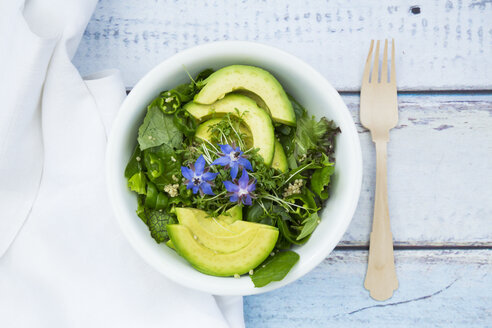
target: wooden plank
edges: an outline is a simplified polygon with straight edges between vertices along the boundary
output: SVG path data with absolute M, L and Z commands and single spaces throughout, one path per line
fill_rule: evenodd
M 399 125 L 391 131 L 388 153 L 388 175 L 389 205 L 393 235 L 396 245 L 421 245 L 440 246 L 465 245 L 492 246 L 492 232 L 489 228 L 492 215 L 492 94 L 472 95 L 438 95 L 407 94 L 399 96 Z M 371 227 L 375 178 L 375 153 L 369 132 L 360 125 L 358 114 L 358 95 L 343 96 L 358 127 L 364 162 L 364 174 L 362 190 L 357 210 L 351 224 L 340 245 L 366 245 Z
M 367 263 L 367 251 L 335 251 L 321 264 L 303 278 L 281 289 L 269 293 L 244 297 L 244 312 L 247 327 L 336 327 L 492 327 L 492 254 L 492 250 L 438 250 L 434 251 L 395 251 L 396 265 L 400 286 L 391 299 L 384 302 L 378 302 L 371 299 L 363 286 L 363 281 Z
M 366 56 L 371 38 L 395 38 L 397 42 L 398 85 L 401 90 L 492 89 L 492 3 L 488 1 L 437 0 L 420 2 L 420 14 L 412 14 L 411 5 L 419 4 L 401 0 L 385 0 L 368 2 L 363 0 L 299 1 L 273 1 L 255 0 L 238 2 L 225 0 L 197 1 L 121 1 L 101 0 L 86 30 L 75 58 L 75 65 L 85 74 L 114 66 L 122 70 L 126 86 L 131 87 L 152 67 L 177 52 L 196 45 L 219 40 L 249 40 L 269 44 L 285 50 L 301 58 L 315 67 L 332 82 L 338 90 L 351 91 L 359 89 L 363 63 Z

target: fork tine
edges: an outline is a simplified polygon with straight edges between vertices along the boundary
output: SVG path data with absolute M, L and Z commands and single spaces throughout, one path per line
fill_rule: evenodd
M 388 41 L 386 38 L 385 42 L 384 49 L 382 66 L 381 71 L 381 83 L 387 83 L 388 81 L 388 55 L 387 51 L 388 45 Z
M 375 54 L 374 59 L 374 63 L 372 71 L 371 79 L 371 83 L 376 83 L 378 82 L 379 64 L 379 54 L 380 40 L 377 41 L 377 42 Z
M 362 83 L 362 84 L 369 83 L 369 78 L 371 66 L 372 53 L 374 44 L 374 40 L 371 40 L 371 42 L 369 52 L 367 57 L 363 74 Z
M 393 38 L 392 40 L 392 46 L 391 63 L 390 82 L 392 84 L 396 85 L 396 76 L 395 63 L 396 59 L 395 54 L 395 42 Z

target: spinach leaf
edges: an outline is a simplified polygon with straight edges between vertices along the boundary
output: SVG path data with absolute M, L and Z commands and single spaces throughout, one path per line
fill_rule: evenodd
M 324 189 L 330 184 L 331 176 L 334 172 L 334 164 L 330 163 L 331 165 L 326 166 L 322 168 L 316 169 L 313 174 L 311 180 L 311 187 L 314 192 L 323 200 L 329 198 L 329 191 Z
M 169 239 L 166 227 L 168 223 L 173 223 L 174 221 L 172 215 L 164 211 L 146 209 L 146 213 L 147 223 L 150 233 L 152 237 L 157 243 L 161 243 Z
M 276 134 L 279 141 L 282 145 L 286 154 L 287 158 L 294 156 L 294 151 L 296 146 L 295 141 L 296 129 L 292 127 L 288 127 L 284 125 L 281 126 L 276 128 Z
M 139 144 L 142 151 L 149 148 L 159 146 L 166 143 L 168 146 L 178 148 L 181 144 L 183 139 L 183 135 L 174 123 L 172 115 L 164 114 L 158 107 L 150 107 L 144 119 L 143 124 L 139 127 L 138 140 Z
M 318 209 L 314 198 L 314 194 L 307 188 L 303 188 L 301 193 L 297 194 L 294 194 L 288 197 L 287 196 L 287 200 L 292 201 L 299 201 L 295 203 L 297 203 L 302 206 L 310 212 L 317 211 Z
M 132 177 L 135 174 L 141 171 L 142 171 L 142 167 L 141 162 L 137 159 L 141 159 L 141 151 L 138 145 L 135 148 L 133 153 L 125 169 L 124 173 L 126 178 L 128 179 Z
M 186 110 L 182 108 L 181 108 L 174 113 L 173 121 L 176 126 L 186 137 L 190 138 L 194 136 L 198 125 L 198 121 L 192 116 Z
M 303 228 L 301 232 L 297 238 L 297 240 L 300 240 L 310 235 L 315 229 L 319 223 L 319 217 L 316 211 L 315 213 L 313 213 L 302 222 L 304 224 Z
M 137 214 L 146 225 L 147 223 L 147 218 L 145 212 L 144 202 L 145 196 L 141 195 L 138 195 L 137 198 L 137 202 L 138 206 L 136 212 Z
M 265 214 L 263 208 L 257 203 L 256 203 L 251 206 L 247 207 L 246 212 L 245 221 L 254 222 L 260 222 L 264 216 Z
M 286 221 L 282 220 L 277 220 L 277 224 L 279 231 L 279 235 L 280 235 L 287 241 L 293 244 L 300 245 L 304 244 L 307 240 L 308 239 L 298 240 L 297 241 L 296 235 L 290 230 L 289 225 Z
M 298 119 L 303 116 L 307 113 L 306 109 L 298 102 L 297 101 L 292 95 L 288 94 L 288 97 L 291 102 L 296 118 L 297 119 Z
M 262 287 L 268 284 L 273 281 L 281 281 L 287 274 L 296 263 L 299 259 L 299 255 L 292 251 L 283 251 L 275 254 L 273 257 L 271 256 L 260 265 L 255 271 L 251 277 L 255 287 Z
M 193 82 L 190 83 L 178 85 L 175 89 L 168 91 L 168 95 L 171 95 L 178 98 L 179 99 L 179 103 L 180 105 L 184 103 L 192 100 L 196 90 L 195 85 Z
M 202 88 L 206 83 L 207 82 L 203 80 L 207 79 L 213 72 L 214 74 L 214 70 L 210 68 L 209 68 L 199 73 L 195 79 L 196 83 L 195 84 L 198 88 Z

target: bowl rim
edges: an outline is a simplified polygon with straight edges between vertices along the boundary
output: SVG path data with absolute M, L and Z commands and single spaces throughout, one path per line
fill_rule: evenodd
M 357 130 L 347 107 L 340 95 L 326 79 L 316 70 L 302 60 L 280 49 L 260 43 L 245 41 L 218 41 L 195 46 L 179 52 L 150 69 L 135 85 L 121 105 L 113 124 L 108 140 L 106 152 L 106 183 L 109 197 L 113 212 L 120 228 L 136 252 L 151 266 L 166 277 L 180 285 L 200 291 L 218 295 L 250 295 L 263 293 L 279 288 L 297 280 L 309 272 L 322 262 L 332 251 L 343 236 L 353 218 L 359 199 L 362 181 L 362 154 Z M 353 170 L 354 175 L 351 180 L 353 193 L 351 198 L 344 210 L 342 216 L 346 218 L 336 226 L 336 238 L 318 248 L 308 259 L 308 263 L 298 270 L 295 277 L 289 274 L 281 282 L 274 282 L 262 288 L 255 288 L 252 284 L 246 288 L 240 286 L 231 290 L 230 286 L 225 288 L 218 285 L 210 286 L 191 279 L 184 280 L 178 276 L 179 272 L 171 266 L 165 271 L 154 263 L 155 258 L 148 251 L 144 251 L 146 246 L 138 239 L 140 238 L 124 220 L 125 212 L 122 207 L 117 204 L 122 201 L 118 197 L 118 190 L 114 190 L 116 185 L 117 173 L 112 168 L 111 158 L 117 158 L 117 133 L 125 133 L 119 131 L 124 112 L 132 108 L 134 99 L 141 91 L 146 89 L 156 73 L 175 63 L 183 62 L 192 55 L 213 51 L 220 55 L 236 53 L 238 49 L 248 49 L 248 53 L 252 52 L 264 54 L 268 52 L 270 57 L 279 58 L 292 62 L 318 82 L 336 102 L 337 109 L 348 124 L 344 131 L 350 138 L 353 146 L 351 158 L 355 166 Z M 222 277 L 213 277 L 219 279 L 225 279 Z

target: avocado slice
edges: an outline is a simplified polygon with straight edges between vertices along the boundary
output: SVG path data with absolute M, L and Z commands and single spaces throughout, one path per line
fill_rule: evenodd
M 202 225 L 204 225 L 204 228 L 210 230 L 210 225 L 213 229 L 221 231 L 223 235 L 227 231 L 229 236 L 236 235 L 245 230 L 251 228 L 257 228 L 255 225 L 245 226 L 239 229 L 231 230 L 228 225 L 233 223 L 236 221 L 242 221 L 242 206 L 236 205 L 231 208 L 221 215 L 215 219 L 208 218 L 202 221 Z M 179 221 L 179 216 L 188 215 L 199 215 L 207 218 L 206 212 L 197 209 L 189 208 L 175 208 L 174 210 L 177 215 Z M 174 250 L 176 250 L 171 240 L 166 241 L 167 246 Z M 210 222 L 208 225 L 203 222 Z
M 251 242 L 260 226 L 254 225 L 244 226 L 243 229 L 234 232 L 227 228 L 228 224 L 215 218 L 207 217 L 207 213 L 201 210 L 190 208 L 176 208 L 175 210 L 179 223 L 190 229 L 195 239 L 204 246 L 219 252 L 228 253 L 242 248 Z
M 254 101 L 246 96 L 231 94 L 216 102 L 211 105 L 204 105 L 192 102 L 187 103 L 184 107 L 192 116 L 201 121 L 204 121 L 215 115 L 219 116 L 230 113 L 232 115 L 240 115 L 244 123 L 249 129 L 253 138 L 253 148 L 259 148 L 259 153 L 263 158 L 266 165 L 271 165 L 273 157 L 275 145 L 275 140 L 273 124 L 268 114 L 262 109 L 258 107 Z
M 179 254 L 198 270 L 209 275 L 220 276 L 232 276 L 236 274 L 240 275 L 246 273 L 255 268 L 265 260 L 273 249 L 278 237 L 278 229 L 258 229 L 256 235 L 250 243 L 241 249 L 228 253 L 222 253 L 204 246 L 193 238 L 193 233 L 186 226 L 178 224 L 167 225 L 167 230 L 174 246 Z
M 193 208 L 175 208 L 175 212 L 179 223 L 185 225 L 195 233 L 199 237 L 205 233 L 211 234 L 220 237 L 231 237 L 236 236 L 249 228 L 247 227 L 233 231 L 227 227 L 231 224 L 226 222 L 222 219 L 226 216 L 222 215 L 217 218 L 210 217 L 205 211 Z M 228 217 L 229 222 L 235 220 L 232 216 Z
M 205 211 L 189 207 L 177 208 L 174 209 L 179 223 L 186 226 L 199 238 L 204 233 L 211 234 L 218 237 L 233 237 L 243 233 L 247 230 L 262 228 L 269 228 L 272 226 L 245 221 L 242 221 L 242 209 L 238 204 L 227 211 L 226 213 L 215 218 L 209 216 Z
M 244 229 L 232 231 L 232 230 L 228 228 L 230 224 L 242 220 L 242 206 L 236 205 L 228 210 L 223 214 L 215 218 L 210 217 L 205 211 L 194 208 L 186 207 L 174 209 L 179 223 L 184 224 L 191 220 L 199 222 L 203 228 L 211 232 L 220 236 L 231 236 L 236 235 L 251 227 L 245 227 Z
M 235 205 L 217 218 L 219 220 L 228 224 L 232 224 L 232 223 L 237 221 L 242 220 L 243 217 L 242 206 L 238 205 Z
M 272 162 L 272 167 L 282 172 L 286 172 L 288 169 L 288 164 L 286 155 L 282 145 L 278 140 L 279 139 L 275 139 L 275 150 Z
M 218 70 L 204 80 L 205 85 L 199 93 L 195 97 L 194 101 L 201 104 L 205 104 L 209 105 L 222 98 L 228 93 L 238 90 L 246 90 L 257 95 L 262 101 L 268 109 L 273 120 L 277 122 L 292 126 L 296 126 L 296 117 L 291 103 L 287 95 L 281 85 L 275 77 L 267 71 L 257 67 L 244 65 L 231 65 Z
M 269 225 L 252 222 L 246 221 L 237 221 L 232 224 L 226 227 L 231 231 L 238 233 L 249 228 L 256 227 L 264 229 L 269 229 L 278 230 L 276 227 Z
M 222 121 L 222 118 L 213 118 L 215 119 L 210 119 L 200 124 L 197 128 L 195 132 L 195 137 L 203 140 L 210 141 L 212 138 L 212 133 L 211 129 L 216 125 Z M 250 132 L 247 127 L 242 124 L 239 127 L 239 132 L 244 135 L 243 141 L 247 149 L 253 148 L 253 139 Z
M 176 250 L 171 240 L 168 240 L 165 244 L 170 248 L 174 250 Z
M 275 141 L 275 149 L 272 161 L 272 167 L 282 172 L 286 172 L 288 169 L 288 164 L 286 155 L 282 145 L 276 138 Z M 194 136 L 202 140 L 211 141 L 212 135 L 211 128 L 215 125 L 221 122 L 222 118 L 214 118 L 216 119 L 211 119 L 204 122 L 198 126 Z M 244 133 L 244 141 L 248 149 L 252 147 L 253 140 L 250 132 L 245 126 L 240 126 L 240 130 L 243 135 Z

